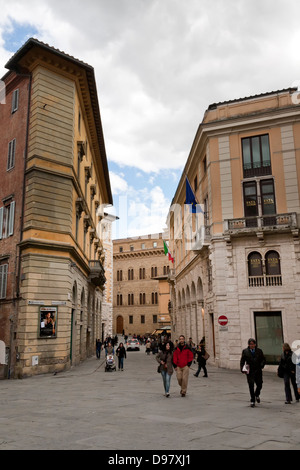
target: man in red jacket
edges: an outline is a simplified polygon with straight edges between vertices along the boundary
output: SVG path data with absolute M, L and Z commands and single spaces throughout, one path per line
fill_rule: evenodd
M 182 397 L 185 397 L 186 394 L 189 375 L 189 369 L 191 365 L 194 358 L 192 351 L 188 347 L 185 342 L 185 338 L 182 334 L 179 338 L 179 343 L 173 354 L 173 364 L 176 372 L 178 383 L 181 388 L 180 392 Z

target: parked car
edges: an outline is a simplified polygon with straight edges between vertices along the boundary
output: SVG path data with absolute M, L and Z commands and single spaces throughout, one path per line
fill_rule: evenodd
M 128 340 L 126 344 L 127 351 L 130 350 L 140 350 L 140 344 L 138 340 L 136 339 L 128 339 Z

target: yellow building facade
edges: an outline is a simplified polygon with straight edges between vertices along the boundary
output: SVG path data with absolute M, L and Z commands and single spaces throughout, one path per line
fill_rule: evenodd
M 99 235 L 99 226 L 105 205 L 112 204 L 112 200 L 94 71 L 91 66 L 34 39 L 30 39 L 11 59 L 6 66 L 10 70 L 22 74 L 30 75 L 30 90 L 28 138 L 27 150 L 25 159 L 23 223 L 21 232 L 20 251 L 21 270 L 18 321 L 14 327 L 17 345 L 11 363 L 12 374 L 17 377 L 52 371 L 59 371 L 78 363 L 94 352 L 96 339 L 102 335 L 101 313 L 105 280 L 103 246 Z M 51 329 L 47 324 L 51 322 Z
M 140 335 L 149 335 L 156 329 L 169 324 L 168 305 L 170 299 L 169 286 L 167 281 L 170 264 L 167 256 L 165 255 L 162 234 L 150 235 L 113 240 L 113 334 Z
M 170 248 L 175 257 L 175 266 L 169 277 L 171 285 L 172 323 L 177 336 L 182 333 L 198 342 L 204 337 L 211 356 L 210 360 L 223 367 L 238 368 L 241 350 L 247 346 L 248 337 L 255 337 L 265 353 L 269 364 L 276 364 L 281 353 L 283 341 L 292 343 L 300 337 L 299 244 L 299 227 L 300 205 L 299 198 L 300 176 L 300 110 L 295 88 L 209 105 L 197 132 L 169 212 Z M 192 189 L 198 206 L 199 213 L 192 213 L 186 202 L 186 183 L 187 179 Z

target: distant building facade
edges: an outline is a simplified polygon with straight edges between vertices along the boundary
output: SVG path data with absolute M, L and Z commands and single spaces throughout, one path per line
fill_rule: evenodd
M 158 326 L 169 325 L 170 321 L 167 305 L 170 299 L 168 285 L 167 290 L 161 286 L 161 282 L 166 282 L 170 266 L 167 255 L 165 255 L 162 234 L 113 240 L 113 275 L 114 281 L 113 304 L 113 332 L 118 334 L 137 335 L 151 334 Z
M 1 178 L 0 195 L 0 341 L 5 344 L 6 356 L 5 364 L 0 364 L 0 378 L 20 377 L 47 372 L 62 370 L 78 363 L 94 352 L 96 338 L 102 335 L 102 320 L 101 315 L 105 282 L 103 245 L 98 235 L 101 216 L 105 204 L 112 204 L 112 198 L 94 72 L 92 67 L 35 39 L 29 39 L 6 65 L 8 72 L 3 78 L 6 88 L 6 104 L 0 104 L 0 141 Z
M 269 364 L 275 364 L 281 355 L 283 342 L 292 343 L 300 338 L 300 246 L 299 242 L 300 204 L 300 108 L 295 97 L 295 89 L 286 90 L 210 105 L 198 129 L 169 213 L 170 248 L 175 258 L 174 270 L 170 273 L 169 280 L 171 284 L 172 325 L 177 335 L 181 332 L 199 342 L 203 336 L 212 361 L 221 367 L 238 368 L 241 350 L 247 346 L 248 337 L 255 337 L 266 355 Z M 196 215 L 186 204 L 186 183 L 187 179 L 203 212 Z

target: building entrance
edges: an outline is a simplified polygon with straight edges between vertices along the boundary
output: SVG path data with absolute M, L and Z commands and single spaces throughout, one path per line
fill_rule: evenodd
M 256 339 L 258 347 L 263 350 L 265 356 L 268 364 L 279 364 L 280 358 L 282 351 L 283 338 L 282 321 L 282 316 L 280 311 L 277 312 L 254 312 L 255 327 L 256 333 Z
M 116 329 L 117 329 L 116 333 L 119 334 L 123 334 L 124 324 L 123 318 L 122 316 L 118 316 L 117 318 L 117 322 Z

